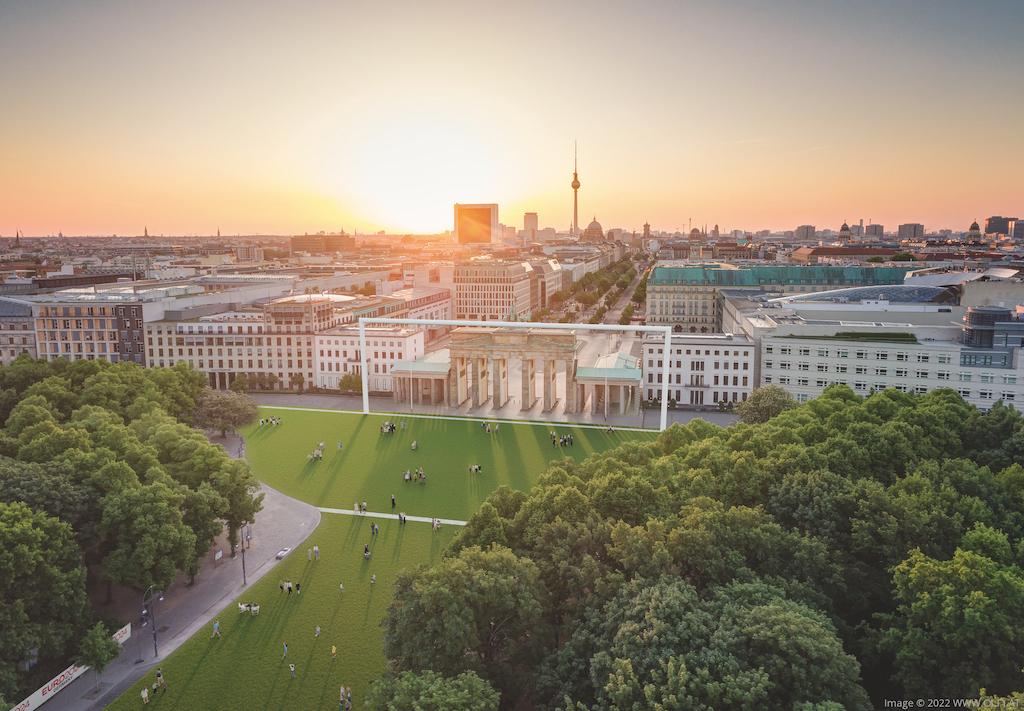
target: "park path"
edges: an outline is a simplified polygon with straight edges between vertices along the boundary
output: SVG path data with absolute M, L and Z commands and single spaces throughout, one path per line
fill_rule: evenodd
M 94 691 L 96 679 L 93 672 L 86 673 L 42 706 L 42 711 L 90 711 L 103 708 L 159 664 L 197 631 L 208 624 L 229 602 L 272 570 L 277 562 L 276 553 L 284 547 L 297 548 L 320 523 L 321 511 L 315 507 L 288 496 L 264 484 L 261 490 L 266 494 L 262 509 L 252 527 L 252 539 L 245 556 L 247 585 L 243 585 L 241 555 L 232 560 L 227 553 L 215 564 L 213 550 L 209 553 L 193 586 L 186 586 L 187 579 L 181 575 L 165 593 L 165 600 L 155 603 L 159 657 L 154 659 L 152 628 L 138 626 L 138 617 L 132 620 L 132 636 L 125 645 L 119 657 L 107 667 L 102 676 L 102 684 L 98 692 Z M 237 437 L 226 442 L 215 437 L 214 442 L 224 445 L 232 456 L 240 456 L 244 451 Z M 214 550 L 227 547 L 221 536 L 214 545 Z
M 323 513 L 383 519 L 392 520 L 399 520 L 398 514 L 377 512 L 358 512 L 354 510 L 325 507 L 319 507 L 319 511 Z M 467 525 L 467 521 L 452 519 L 440 518 L 436 520 L 445 525 L 463 526 Z M 426 523 L 432 523 L 435 519 L 419 516 L 406 515 L 406 520 L 411 522 Z
M 429 419 L 474 419 L 546 426 L 566 425 L 575 427 L 605 429 L 609 424 L 622 431 L 648 431 L 657 426 L 659 411 L 646 409 L 638 422 L 647 424 L 637 428 L 638 416 L 609 415 L 606 421 L 602 416 L 579 413 L 566 416 L 558 412 L 543 413 L 543 417 L 533 421 L 524 421 L 521 414 L 514 407 L 514 403 L 506 406 L 514 411 L 514 415 L 507 418 L 485 406 L 475 410 L 466 406 L 459 408 L 416 404 L 416 413 L 397 412 L 392 397 L 370 396 L 371 413 L 407 417 L 417 416 Z M 285 409 L 319 410 L 330 412 L 362 413 L 362 396 L 323 392 L 301 393 L 253 393 L 252 397 L 260 405 Z M 738 415 L 710 410 L 698 411 L 669 409 L 667 422 L 683 424 L 695 419 L 701 419 L 722 426 L 728 426 L 738 421 Z M 594 421 L 588 423 L 588 417 Z

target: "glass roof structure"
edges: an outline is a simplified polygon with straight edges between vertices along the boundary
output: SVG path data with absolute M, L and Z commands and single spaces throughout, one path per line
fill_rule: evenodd
M 854 287 L 789 296 L 771 300 L 774 303 L 805 302 L 855 303 L 869 300 L 886 301 L 890 303 L 932 303 L 936 304 L 957 303 L 957 298 L 952 291 L 944 287 L 924 285 L 892 284 Z

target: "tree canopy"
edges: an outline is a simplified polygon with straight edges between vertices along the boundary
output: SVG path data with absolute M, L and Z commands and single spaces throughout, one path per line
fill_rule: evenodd
M 1016 411 L 999 405 L 982 414 L 949 389 L 918 396 L 891 390 L 862 397 L 838 385 L 802 406 L 765 388 L 750 407 L 745 421 L 725 429 L 699 420 L 671 427 L 652 442 L 630 442 L 581 462 L 554 461 L 530 492 L 496 489 L 455 539 L 441 563 L 403 578 L 385 623 L 387 655 L 394 673 L 435 671 L 449 677 L 472 670 L 500 691 L 502 708 L 572 709 L 735 708 L 865 709 L 881 705 L 882 698 L 959 697 L 1012 694 L 1024 686 L 1024 594 L 1024 467 L 1019 465 L 1024 422 Z M 511 599 L 523 610 L 512 631 L 488 657 L 488 628 Z
M 98 361 L 38 361 L 22 358 L 0 369 L 0 412 L 5 424 L 0 433 L 0 507 L 0 578 L 0 694 L 12 699 L 30 691 L 38 675 L 63 669 L 77 650 L 71 642 L 95 622 L 85 596 L 86 571 L 109 582 L 144 588 L 152 583 L 165 588 L 180 573 L 194 576 L 214 539 L 227 524 L 232 535 L 261 508 L 262 498 L 255 479 L 245 464 L 234 460 L 192 426 L 199 401 L 207 399 L 204 376 L 186 367 L 144 369 L 132 363 L 110 364 Z M 18 663 L 37 658 L 37 670 L 27 673 L 17 669 Z M 2 587 L 11 584 L 10 595 Z

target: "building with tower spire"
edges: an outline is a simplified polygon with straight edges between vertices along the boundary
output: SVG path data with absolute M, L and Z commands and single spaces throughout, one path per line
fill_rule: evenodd
M 573 178 L 571 185 L 573 192 L 573 210 L 572 237 L 576 237 L 579 235 L 578 222 L 578 190 L 581 184 L 578 178 L 577 165 L 578 150 L 574 142 L 574 165 Z

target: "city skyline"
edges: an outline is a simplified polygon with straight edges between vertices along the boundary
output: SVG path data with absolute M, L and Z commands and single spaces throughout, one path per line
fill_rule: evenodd
M 387 8 L 308 2 L 291 10 L 234 3 L 148 8 L 110 1 L 81 6 L 40 2 L 0 6 L 0 89 L 11 99 L 0 117 L 0 134 L 10 139 L 0 171 L 0 234 L 136 234 L 146 224 L 154 234 L 286 234 L 332 230 L 428 233 L 450 230 L 453 203 L 497 202 L 503 224 L 518 225 L 524 212 L 539 212 L 541 225 L 567 232 L 572 220 L 571 173 L 574 141 L 579 140 L 580 220 L 596 215 L 604 226 L 639 230 L 645 221 L 666 232 L 716 222 L 725 229 L 791 229 L 802 223 L 836 230 L 843 220 L 963 228 L 992 214 L 1018 214 L 1024 142 L 1014 124 L 1024 102 L 1012 89 L 1024 64 L 1024 50 L 1014 38 L 1024 19 L 1024 8 L 1011 2 L 818 5 L 799 3 L 651 3 L 635 9 L 606 4 L 484 6 L 455 3 L 429 9 L 401 2 Z

